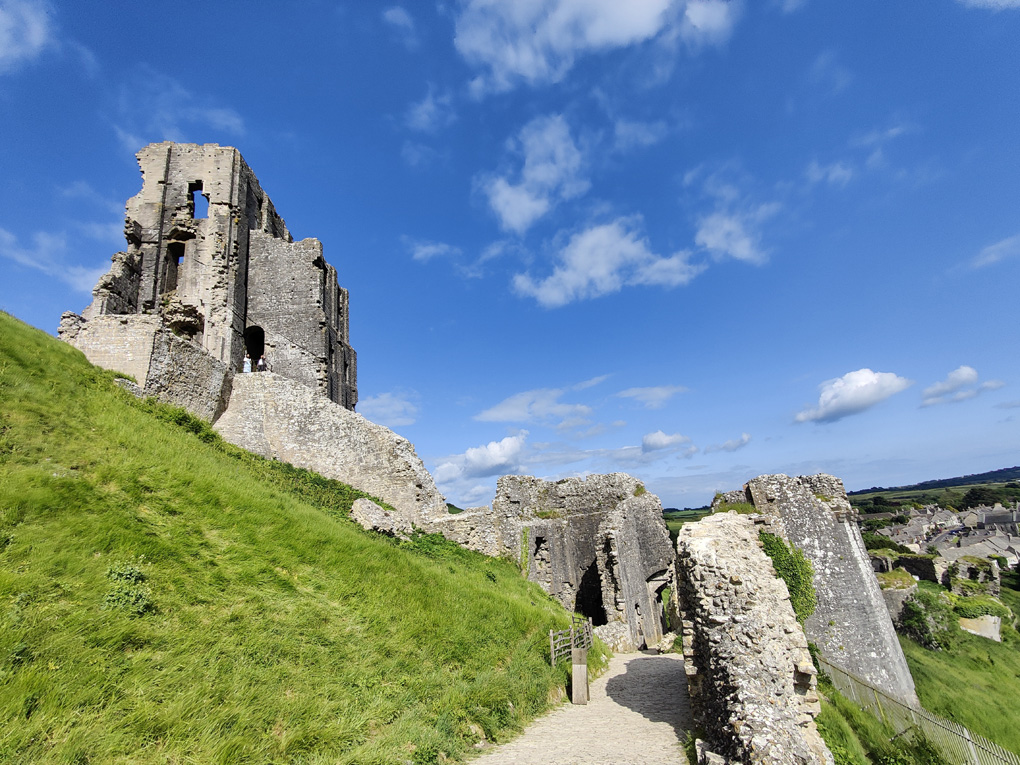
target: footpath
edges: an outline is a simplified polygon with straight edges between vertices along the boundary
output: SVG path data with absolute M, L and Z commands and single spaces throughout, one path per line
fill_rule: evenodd
M 585 705 L 566 704 L 533 722 L 518 739 L 494 748 L 471 762 L 475 765 L 688 765 L 681 743 L 691 725 L 690 712 L 682 655 L 676 654 L 656 655 L 629 653 L 614 656 L 606 673 L 591 684 L 589 704 Z

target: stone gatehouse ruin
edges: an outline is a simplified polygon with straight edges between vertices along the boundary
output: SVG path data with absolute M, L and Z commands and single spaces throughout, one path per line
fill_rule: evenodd
M 246 352 L 254 364 L 264 353 L 272 372 L 310 387 L 351 411 L 358 401 L 356 355 L 349 342 L 349 294 L 338 282 L 335 268 L 324 261 L 322 243 L 313 238 L 296 242 L 237 148 L 165 142 L 146 146 L 136 156 L 144 178 L 141 191 L 127 202 L 125 223 L 126 251 L 115 253 L 112 266 L 93 289 L 93 301 L 81 315 L 64 313 L 59 332 L 61 337 L 84 352 L 91 362 L 134 376 L 139 385 L 214 420 L 226 408 L 232 374 L 241 371 Z

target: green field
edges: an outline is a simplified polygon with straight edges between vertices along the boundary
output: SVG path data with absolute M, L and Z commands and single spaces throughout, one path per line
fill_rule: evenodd
M 403 544 L 363 531 L 345 517 L 356 493 L 341 484 L 224 445 L 206 425 L 172 408 L 140 402 L 116 387 L 111 374 L 92 367 L 71 347 L 0 313 L 0 731 L 0 762 L 170 762 L 430 763 L 463 758 L 481 738 L 502 740 L 562 695 L 566 670 L 548 667 L 548 629 L 567 626 L 567 614 L 538 588 L 524 581 L 513 563 L 486 558 L 431 537 Z

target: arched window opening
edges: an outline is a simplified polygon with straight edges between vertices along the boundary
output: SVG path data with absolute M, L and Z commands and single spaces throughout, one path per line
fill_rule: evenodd
M 251 361 L 253 371 L 259 359 L 265 352 L 265 334 L 263 329 L 258 326 L 250 326 L 245 329 L 244 336 L 245 350 Z
M 209 199 L 202 191 L 203 187 L 202 181 L 196 181 L 189 184 L 188 190 L 193 219 L 204 219 L 208 217 Z

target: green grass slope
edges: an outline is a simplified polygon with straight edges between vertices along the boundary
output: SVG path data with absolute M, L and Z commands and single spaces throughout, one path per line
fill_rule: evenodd
M 428 538 L 404 546 L 363 531 L 345 518 L 356 493 L 340 484 L 241 452 L 180 411 L 135 400 L 70 347 L 0 312 L 0 761 L 13 763 L 436 762 L 462 757 L 480 737 L 503 739 L 546 706 L 565 676 L 547 666 L 548 629 L 566 626 L 564 610 L 520 576 L 515 567 Z

